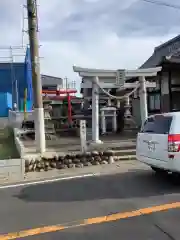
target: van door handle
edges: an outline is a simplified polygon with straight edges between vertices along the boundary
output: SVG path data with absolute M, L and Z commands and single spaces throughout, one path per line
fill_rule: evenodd
M 148 144 L 159 144 L 157 141 L 145 140 L 142 141 Z

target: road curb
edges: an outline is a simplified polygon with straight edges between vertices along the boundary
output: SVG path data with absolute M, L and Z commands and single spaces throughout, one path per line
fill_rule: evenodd
M 42 176 L 37 175 L 39 174 L 33 176 L 34 173 L 32 171 L 32 175 L 29 173 L 25 174 L 23 179 L 15 179 L 10 181 L 6 180 L 0 184 L 0 189 L 7 188 L 12 188 L 18 186 L 34 185 L 44 183 L 60 181 L 65 180 L 71 180 L 81 178 L 97 176 L 108 174 L 114 174 L 114 172 L 118 172 L 118 169 L 121 169 L 121 164 L 128 162 L 128 163 L 132 161 L 134 163 L 135 159 L 129 156 L 126 156 L 126 158 L 124 157 L 120 160 L 114 163 L 106 165 L 102 165 L 86 167 L 81 169 L 77 169 L 72 171 L 65 170 L 59 171 L 60 170 L 54 171 L 52 169 L 52 175 L 46 175 L 47 172 L 41 172 Z
M 51 183 L 61 181 L 71 180 L 75 179 L 79 179 L 91 177 L 96 177 L 104 174 L 102 173 L 88 173 L 86 174 L 82 174 L 71 176 L 64 176 L 56 178 L 50 178 L 46 179 L 46 178 L 39 179 L 35 181 L 36 180 L 28 181 L 22 181 L 6 184 L 4 184 L 0 185 L 0 190 L 3 189 L 19 187 L 34 185 L 49 183 Z

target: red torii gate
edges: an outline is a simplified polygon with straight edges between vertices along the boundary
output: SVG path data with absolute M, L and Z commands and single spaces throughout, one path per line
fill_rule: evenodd
M 57 95 L 49 98 L 52 100 L 62 100 L 66 98 L 67 96 L 68 108 L 68 121 L 70 125 L 72 122 L 72 112 L 71 99 L 75 97 L 75 96 L 70 95 L 78 92 L 76 91 L 78 90 L 73 90 L 69 89 L 65 90 L 64 89 L 62 90 L 42 90 L 42 94 L 55 94 Z M 66 96 L 59 96 L 62 94 L 66 94 Z

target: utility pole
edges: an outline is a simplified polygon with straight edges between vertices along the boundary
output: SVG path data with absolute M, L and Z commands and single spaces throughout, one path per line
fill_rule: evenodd
M 66 91 L 68 88 L 68 81 L 67 77 L 65 77 L 65 81 Z
M 38 23 L 37 14 L 37 7 L 36 0 L 27 0 L 28 25 L 29 38 L 30 48 L 31 57 L 32 71 L 32 83 L 33 87 L 34 105 L 34 112 L 35 132 L 35 136 L 37 152 L 41 153 L 45 152 L 45 138 L 44 117 L 44 112 L 42 98 L 42 87 L 40 71 L 39 50 L 38 34 L 37 21 Z

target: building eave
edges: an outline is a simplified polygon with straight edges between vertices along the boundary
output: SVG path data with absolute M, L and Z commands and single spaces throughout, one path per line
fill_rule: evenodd
M 180 64 L 180 58 L 176 57 L 172 57 L 168 58 L 167 56 L 166 61 L 166 62 L 171 63 Z

